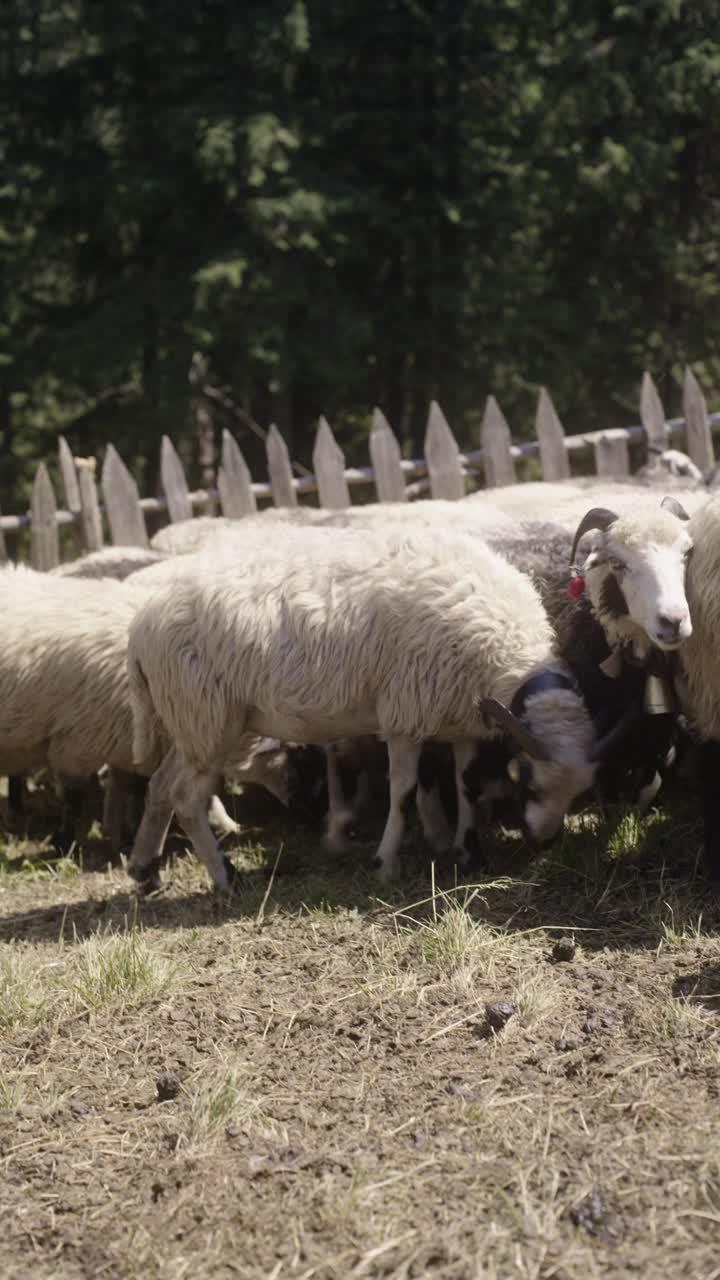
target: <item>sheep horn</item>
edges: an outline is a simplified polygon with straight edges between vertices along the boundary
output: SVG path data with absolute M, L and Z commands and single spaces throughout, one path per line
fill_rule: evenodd
M 618 519 L 618 514 L 606 508 L 597 507 L 589 510 L 580 522 L 575 533 L 571 553 L 570 564 L 574 564 L 578 544 L 583 535 L 589 530 L 598 529 L 605 531 Z
M 492 718 L 508 732 L 531 757 L 538 760 L 546 760 L 550 759 L 548 750 L 512 712 L 500 702 L 493 698 L 485 698 L 480 701 L 478 710 Z
M 640 718 L 640 712 L 636 706 L 632 706 L 624 714 L 614 727 L 605 734 L 595 745 L 589 756 L 591 763 L 597 763 L 603 761 Z
M 690 516 L 680 502 L 674 496 L 666 495 L 661 502 L 661 508 L 672 514 L 682 521 L 688 521 Z

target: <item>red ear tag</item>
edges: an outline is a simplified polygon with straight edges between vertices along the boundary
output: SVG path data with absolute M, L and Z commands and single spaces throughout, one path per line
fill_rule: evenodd
M 575 575 L 570 581 L 568 585 L 568 596 L 574 599 L 579 599 L 585 591 L 585 579 L 580 575 Z

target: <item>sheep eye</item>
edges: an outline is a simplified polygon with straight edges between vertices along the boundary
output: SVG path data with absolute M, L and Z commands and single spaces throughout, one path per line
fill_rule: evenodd
M 625 571 L 626 565 L 619 559 L 614 557 L 610 557 L 609 562 L 611 570 L 616 573 L 621 573 Z

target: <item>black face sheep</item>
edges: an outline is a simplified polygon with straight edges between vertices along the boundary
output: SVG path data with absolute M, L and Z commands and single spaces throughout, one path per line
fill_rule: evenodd
M 393 538 L 346 537 L 316 543 L 317 556 L 291 531 L 283 555 L 277 530 L 276 551 L 261 568 L 198 557 L 195 567 L 158 592 L 139 610 L 131 628 L 128 661 L 138 763 L 167 753 L 150 783 L 148 801 L 129 867 L 140 881 L 154 883 L 158 850 L 173 808 L 218 888 L 228 888 L 228 871 L 207 823 L 206 808 L 218 775 L 232 767 L 249 734 L 269 734 L 290 742 L 325 743 L 350 735 L 379 734 L 388 742 L 391 808 L 378 854 L 382 876 L 394 875 L 423 740 L 451 741 L 459 751 L 478 737 L 492 737 L 500 726 L 521 748 L 524 824 L 541 841 L 557 833 L 569 804 L 592 784 L 604 747 L 569 673 L 552 655 L 553 631 L 532 583 L 476 539 L 451 534 L 415 533 Z M 522 710 L 514 714 L 509 704 L 520 697 Z

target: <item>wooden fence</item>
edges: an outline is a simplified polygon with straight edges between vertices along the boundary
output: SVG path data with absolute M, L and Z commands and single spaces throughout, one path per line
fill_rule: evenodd
M 113 544 L 148 546 L 145 514 L 166 513 L 172 523 L 201 512 L 239 518 L 255 512 L 259 498 L 279 506 L 296 506 L 302 494 L 316 494 L 322 508 L 342 508 L 351 504 L 351 487 L 374 484 L 378 501 L 405 501 L 429 492 L 430 497 L 457 500 L 466 494 L 466 476 L 483 473 L 486 487 L 516 483 L 516 462 L 538 457 L 544 480 L 561 480 L 571 476 L 570 457 L 580 451 L 592 451 L 598 477 L 621 477 L 630 474 L 629 444 L 643 441 L 656 452 L 679 440 L 702 470 L 714 463 L 712 432 L 720 430 L 720 414 L 708 414 L 703 394 L 691 370 L 686 370 L 683 398 L 684 418 L 668 421 L 650 374 L 644 374 L 640 399 L 640 425 L 566 436 L 548 391 L 541 389 L 536 414 L 536 440 L 519 445 L 512 442 L 509 426 L 494 396 L 488 399 L 480 431 L 480 450 L 461 452 L 441 408 L 434 402 L 429 411 L 423 460 L 403 460 L 396 437 L 380 409 L 374 411 L 369 441 L 371 467 L 349 468 L 325 417 L 319 421 L 313 453 L 314 475 L 295 478 L 285 443 L 275 425 L 270 428 L 266 442 L 269 482 L 255 482 L 231 433 L 224 431 L 216 488 L 190 492 L 180 458 L 167 435 L 162 440 L 160 470 L 163 498 L 140 498 L 136 483 L 112 443 L 106 447 L 98 489 L 95 460 L 74 457 L 65 438 L 59 440 L 59 469 L 65 505 L 59 508 L 47 468 L 43 463 L 36 472 L 28 514 L 0 516 L 0 560 L 8 559 L 4 536 L 30 527 L 32 564 L 39 569 L 48 570 L 60 562 L 59 528 L 73 525 L 86 552 L 102 548 L 107 533 Z

